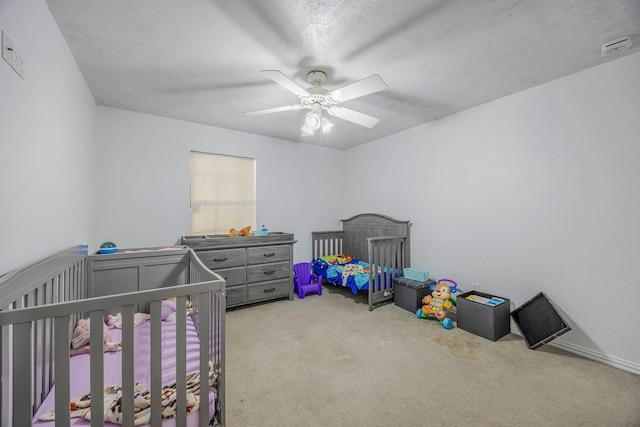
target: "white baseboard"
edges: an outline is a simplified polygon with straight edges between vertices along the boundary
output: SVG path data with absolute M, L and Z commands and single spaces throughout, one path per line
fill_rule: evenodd
M 546 344 L 586 358 L 592 360 L 611 366 L 615 368 L 627 371 L 640 376 L 640 365 L 636 363 L 631 362 L 599 352 L 561 340 L 556 338 L 556 339 Z M 516 328 L 512 326 L 511 333 L 522 336 L 521 332 Z

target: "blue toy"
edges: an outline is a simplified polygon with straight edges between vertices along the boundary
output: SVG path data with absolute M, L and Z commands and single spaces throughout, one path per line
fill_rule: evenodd
M 100 247 L 98 251 L 99 254 L 111 254 L 116 252 L 117 250 L 115 243 L 111 242 L 104 242 Z

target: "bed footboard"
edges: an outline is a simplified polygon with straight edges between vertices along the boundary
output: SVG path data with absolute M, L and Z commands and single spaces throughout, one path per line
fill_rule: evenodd
M 369 267 L 369 284 L 368 289 L 369 295 L 368 299 L 369 307 L 369 311 L 373 310 L 374 304 L 394 299 L 394 286 L 393 279 L 401 275 L 404 268 L 408 266 L 407 251 L 407 242 L 406 237 L 374 237 L 368 239 Z
M 213 363 L 216 374 L 217 395 L 215 413 L 209 413 L 209 404 L 200 404 L 200 426 L 207 426 L 214 417 L 217 424 L 224 425 L 224 337 L 225 281 L 202 264 L 193 251 L 189 252 L 189 283 L 132 293 L 90 298 L 86 298 L 86 247 L 72 249 L 0 278 L 0 341 L 2 353 L 2 372 L 0 420 L 2 425 L 31 425 L 35 412 L 55 384 L 55 403 L 56 425 L 70 425 L 69 406 L 70 396 L 70 338 L 77 319 L 88 317 L 93 324 L 101 324 L 110 308 L 119 307 L 122 314 L 122 378 L 132 379 L 122 383 L 122 409 L 124 425 L 133 425 L 134 413 L 134 311 L 138 304 L 147 304 L 150 308 L 150 369 L 151 419 L 154 426 L 161 421 L 162 353 L 160 346 L 161 310 L 162 300 L 176 298 L 176 348 L 186 348 L 187 301 L 192 302 L 192 317 L 199 339 L 199 355 L 198 362 L 200 378 L 209 378 L 209 362 Z M 101 396 L 107 384 L 103 384 L 104 356 L 102 345 L 90 347 L 90 391 L 93 396 Z M 186 396 L 186 351 L 177 352 L 175 379 L 178 396 Z M 92 424 L 104 424 L 104 402 L 100 399 L 92 399 L 91 406 Z M 178 398 L 176 412 L 176 425 L 186 425 L 186 401 Z M 102 328 L 93 328 L 90 333 L 93 342 L 102 342 Z
M 343 253 L 343 243 L 344 231 L 320 231 L 316 232 L 312 232 L 312 260 L 319 257 Z

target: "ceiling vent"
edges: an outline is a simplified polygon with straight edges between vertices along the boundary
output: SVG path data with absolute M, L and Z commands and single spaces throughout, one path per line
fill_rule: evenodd
M 604 57 L 609 56 L 620 50 L 628 49 L 631 45 L 631 40 L 629 36 L 626 36 L 603 44 L 602 49 L 601 55 Z

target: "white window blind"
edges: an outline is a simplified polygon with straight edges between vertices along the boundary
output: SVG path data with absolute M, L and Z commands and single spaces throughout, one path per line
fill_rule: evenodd
M 250 225 L 254 230 L 256 221 L 255 159 L 213 154 L 197 152 L 191 152 L 190 158 L 191 216 L 191 235 L 210 234 L 227 234 L 231 228 L 239 229 Z

